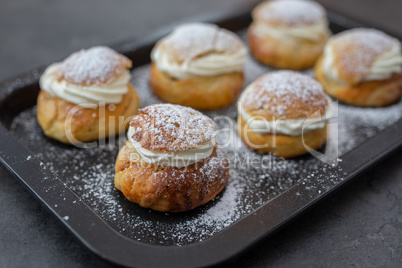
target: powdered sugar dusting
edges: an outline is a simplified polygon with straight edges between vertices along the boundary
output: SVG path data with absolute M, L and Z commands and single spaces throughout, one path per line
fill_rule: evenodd
M 259 20 L 265 21 L 269 23 L 288 25 L 296 25 L 311 24 L 316 23 L 325 19 L 326 14 L 324 10 L 321 5 L 315 2 L 307 0 L 274 0 L 272 1 L 267 1 L 258 6 L 257 7 L 255 12 L 254 19 Z
M 211 139 L 216 127 L 214 122 L 206 116 L 199 112 L 191 108 L 178 105 L 166 104 L 157 104 L 139 110 L 138 115 L 133 118 L 130 124 L 135 130 L 132 138 L 136 141 L 140 143 L 142 147 L 152 151 L 169 152 L 176 152 L 191 149 L 196 147 L 201 143 Z
M 86 50 L 82 50 L 72 54 L 64 60 L 59 69 L 59 77 L 63 78 L 72 83 L 89 85 L 92 84 L 99 84 L 112 82 L 116 77 L 123 72 L 126 68 L 131 66 L 131 61 L 108 47 L 98 46 Z
M 250 89 L 244 97 L 243 106 L 254 111 L 263 109 L 268 111 L 276 116 L 287 116 L 292 114 L 291 110 L 296 110 L 302 112 L 308 108 L 308 111 L 299 115 L 307 117 L 311 115 L 319 109 L 323 110 L 328 103 L 327 99 L 320 84 L 310 77 L 293 71 L 277 71 L 263 75 L 250 85 Z
M 243 47 L 243 44 L 237 35 L 227 30 L 219 28 L 218 26 L 212 24 L 202 23 L 190 23 L 178 27 L 169 35 L 161 40 L 158 44 L 168 51 L 168 53 L 173 53 L 179 62 L 193 59 L 197 57 L 211 52 L 232 54 L 236 52 Z
M 336 56 L 336 62 L 339 75 L 342 79 L 346 76 L 353 76 L 353 82 L 361 81 L 369 72 L 372 64 L 378 56 L 389 50 L 398 43 L 398 41 L 382 32 L 378 30 L 359 28 L 346 31 L 339 34 L 332 38 L 330 42 L 332 46 L 333 52 Z M 350 79 L 344 79 L 347 81 Z

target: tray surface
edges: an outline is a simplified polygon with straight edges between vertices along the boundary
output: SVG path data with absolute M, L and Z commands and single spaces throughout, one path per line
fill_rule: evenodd
M 60 179 L 64 186 L 76 194 L 77 199 L 71 200 L 70 206 L 83 202 L 117 232 L 130 241 L 137 241 L 136 245 L 145 247 L 156 245 L 177 249 L 192 245 L 200 245 L 235 225 L 245 226 L 244 222 L 251 222 L 256 211 L 262 211 L 276 196 L 286 199 L 282 206 L 287 206 L 290 212 L 286 215 L 268 215 L 273 218 L 280 217 L 277 223 L 285 223 L 292 214 L 296 214 L 303 206 L 295 201 L 301 199 L 316 201 L 346 180 L 350 179 L 362 166 L 344 168 L 342 164 L 342 155 L 351 152 L 359 152 L 361 145 L 372 137 L 384 135 L 381 131 L 393 126 L 401 125 L 402 111 L 402 102 L 383 108 L 360 108 L 334 103 L 334 116 L 329 123 L 330 139 L 323 150 L 334 159 L 333 165 L 326 164 L 309 155 L 287 160 L 269 155 L 260 155 L 249 151 L 237 136 L 236 127 L 237 110 L 234 104 L 226 109 L 204 112 L 216 121 L 219 130 L 218 142 L 222 144 L 228 155 L 231 163 L 231 177 L 224 191 L 211 202 L 190 212 L 177 214 L 156 212 L 142 208 L 126 200 L 122 194 L 114 188 L 113 182 L 114 172 L 114 164 L 117 153 L 126 140 L 124 135 L 108 139 L 105 144 L 84 149 L 63 145 L 45 137 L 36 121 L 35 97 L 38 91 L 37 79 L 42 70 L 35 70 L 25 79 L 14 80 L 2 87 L 0 107 L 14 106 L 7 114 L 2 114 L 0 118 L 9 133 L 33 154 L 19 160 L 26 162 L 40 160 L 43 169 L 56 175 Z M 144 64 L 133 69 L 132 81 L 142 100 L 141 107 L 162 102 L 151 94 L 148 84 L 149 64 Z M 246 77 L 245 86 L 261 75 L 272 70 L 257 63 L 249 57 L 245 67 Z M 45 204 L 57 211 L 59 206 L 69 206 L 64 196 L 56 196 L 55 186 L 49 182 L 42 192 L 55 202 Z M 242 26 L 237 29 L 240 36 L 244 39 L 247 16 L 243 15 Z M 125 49 L 134 62 L 141 49 L 130 52 L 130 44 Z M 66 224 L 74 216 L 74 210 L 61 215 Z M 345 29 L 338 21 L 331 24 L 333 32 Z M 12 164 L 3 154 L 0 158 L 13 170 Z M 242 234 L 252 240 L 258 239 L 250 234 Z M 262 232 L 266 233 L 275 229 L 273 224 L 270 229 L 266 228 Z M 217 256 L 211 263 L 225 258 Z M 85 242 L 85 238 L 79 232 L 77 235 Z M 28 97 L 20 99 L 24 93 L 28 93 Z M 51 179 L 44 175 L 41 180 Z M 240 248 L 244 248 L 249 245 L 244 243 Z M 384 143 L 384 151 L 389 150 Z M 257 159 L 258 164 L 254 164 L 253 159 Z M 131 264 L 141 266 L 140 262 Z M 340 154 L 338 159 L 334 153 Z M 11 100 L 18 100 L 17 104 Z M 305 73 L 312 75 L 311 71 Z
M 326 165 L 319 160 L 309 155 L 286 160 L 270 155 L 260 155 L 250 151 L 237 136 L 236 127 L 237 110 L 234 104 L 220 111 L 204 112 L 217 123 L 219 129 L 229 128 L 218 135 L 218 143 L 223 145 L 231 161 L 230 180 L 224 192 L 208 204 L 191 212 L 177 214 L 156 212 L 142 208 L 128 201 L 115 188 L 113 183 L 115 159 L 119 149 L 126 141 L 125 136 L 107 140 L 105 145 L 84 149 L 61 145 L 45 137 L 36 121 L 36 110 L 35 106 L 19 114 L 13 121 L 10 128 L 11 134 L 16 137 L 53 171 L 70 188 L 119 232 L 128 237 L 144 243 L 166 245 L 181 245 L 200 241 L 209 237 L 243 217 L 293 185 L 300 179 L 308 177 L 316 170 Z M 336 146 L 336 130 L 339 130 L 338 151 L 342 154 L 352 149 L 363 141 L 389 126 L 402 117 L 402 102 L 386 108 L 365 109 L 338 104 L 338 124 L 330 124 L 330 138 L 327 147 Z M 161 102 L 150 91 L 148 84 L 149 64 L 134 70 L 132 82 L 139 92 L 143 106 Z M 271 69 L 258 65 L 250 58 L 246 65 L 247 84 Z M 335 168 L 328 179 L 337 181 L 343 177 Z M 258 164 L 252 165 L 251 159 L 256 159 L 263 167 Z M 230 121 L 222 117 L 228 116 Z

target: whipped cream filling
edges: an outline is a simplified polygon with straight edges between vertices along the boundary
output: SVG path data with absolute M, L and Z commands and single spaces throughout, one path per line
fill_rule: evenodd
M 329 110 L 327 110 L 324 116 L 313 118 L 307 118 L 303 117 L 295 119 L 284 119 L 278 118 L 277 120 L 269 121 L 261 117 L 254 117 L 246 112 L 242 105 L 245 93 L 252 88 L 250 86 L 244 90 L 238 101 L 237 106 L 238 114 L 242 116 L 243 120 L 245 120 L 248 125 L 248 128 L 252 130 L 254 133 L 265 134 L 283 134 L 291 136 L 297 136 L 308 133 L 314 130 L 324 128 L 331 114 Z
M 363 79 L 365 81 L 377 80 L 381 80 L 389 78 L 394 73 L 400 73 L 402 70 L 402 61 L 401 46 L 399 42 L 388 51 L 379 56 L 373 63 L 371 66 L 370 71 Z
M 133 146 L 144 161 L 150 164 L 155 164 L 164 166 L 179 167 L 179 168 L 188 166 L 193 164 L 201 160 L 208 158 L 213 152 L 215 144 L 215 140 L 214 139 L 206 141 L 200 144 L 195 148 L 189 150 L 178 152 L 165 153 L 153 151 L 143 148 L 139 142 L 135 141 L 132 137 L 135 132 L 135 127 L 130 126 L 127 133 L 128 139 Z
M 255 27 L 257 35 L 266 36 L 272 36 L 278 39 L 291 38 L 295 38 L 308 40 L 315 41 L 319 41 L 321 38 L 329 33 L 328 27 L 328 23 L 325 19 L 318 22 L 310 25 L 294 26 L 273 26 L 269 24 L 260 21 L 255 24 Z
M 54 96 L 57 96 L 65 100 L 84 107 L 87 106 L 99 105 L 102 103 L 119 103 L 122 101 L 123 97 L 128 91 L 128 84 L 131 78 L 131 74 L 128 70 L 124 71 L 118 78 L 111 83 L 98 85 L 81 85 L 69 83 L 63 79 L 59 80 L 58 77 L 58 69 L 61 63 L 54 63 L 47 68 L 39 80 L 40 88 Z
M 156 63 L 158 69 L 169 74 L 174 77 L 180 79 L 203 76 L 213 76 L 228 73 L 237 72 L 241 72 L 246 61 L 247 50 L 243 48 L 232 54 L 220 53 L 210 53 L 206 55 L 185 61 L 181 63 L 176 62 L 168 53 L 159 47 L 156 47 L 151 54 L 152 61 Z
M 378 56 L 375 60 L 371 65 L 369 72 L 363 77 L 361 81 L 383 80 L 391 77 L 393 73 L 398 73 L 402 72 L 402 62 L 401 45 L 398 41 L 391 49 L 384 53 Z M 331 43 L 328 43 L 324 51 L 323 70 L 326 76 L 331 79 L 338 83 L 343 84 L 347 84 L 339 77 L 337 69 L 334 65 L 334 55 Z

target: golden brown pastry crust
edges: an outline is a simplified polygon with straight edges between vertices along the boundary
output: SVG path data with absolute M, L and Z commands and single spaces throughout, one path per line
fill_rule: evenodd
M 327 139 L 327 127 L 320 129 L 314 130 L 303 135 L 295 136 L 291 136 L 279 134 L 274 135 L 272 134 L 261 134 L 253 132 L 248 126 L 242 116 L 238 116 L 238 134 L 246 145 L 251 149 L 259 153 L 272 153 L 280 157 L 289 158 L 304 154 L 308 152 L 307 146 L 315 150 L 324 145 Z
M 124 131 L 128 128 L 129 122 L 131 118 L 137 111 L 139 107 L 139 98 L 133 86 L 129 82 L 128 87 L 128 93 L 124 95 L 121 103 L 115 104 L 107 104 L 104 109 L 100 107 L 94 109 L 90 108 L 84 108 L 55 96 L 53 96 L 44 90 L 40 90 L 37 102 L 37 119 L 45 135 L 49 137 L 68 144 L 90 141 L 114 135 Z
M 156 96 L 166 102 L 188 106 L 197 109 L 215 109 L 222 108 L 229 105 L 234 102 L 241 92 L 244 80 L 244 76 L 242 72 L 231 73 L 214 76 L 182 79 L 176 79 L 163 72 L 158 69 L 155 63 L 152 62 L 150 78 L 150 85 Z
M 263 64 L 271 66 L 275 68 L 283 69 L 300 70 L 313 67 L 315 63 L 321 54 L 328 39 L 329 35 L 323 36 L 319 41 L 315 41 L 291 38 L 285 39 L 278 39 L 271 36 L 261 36 L 256 33 L 255 23 L 252 23 L 248 31 L 248 42 L 251 53 L 255 59 Z
M 138 204 L 142 207 L 149 208 L 159 211 L 179 212 L 191 210 L 206 203 L 214 198 L 225 186 L 229 177 L 229 170 L 226 156 L 222 157 L 223 151 L 218 152 L 219 148 L 215 147 L 214 151 L 211 156 L 192 165 L 183 168 L 171 167 L 162 168 L 139 160 L 139 155 L 128 141 L 125 146 L 121 149 L 117 158 L 115 170 L 115 185 L 117 189 L 121 191 L 126 198 L 131 201 Z M 210 165 L 213 160 L 221 161 L 216 165 Z M 207 169 L 210 172 L 202 172 Z
M 354 85 L 352 84 L 339 84 L 327 77 L 323 70 L 323 57 L 320 57 L 315 67 L 315 74 L 316 78 L 321 84 L 326 92 L 333 97 L 347 104 L 366 107 L 384 106 L 389 105 L 399 100 L 401 96 L 402 86 L 402 74 L 394 74 L 391 78 L 380 81 L 372 81 L 362 82 Z

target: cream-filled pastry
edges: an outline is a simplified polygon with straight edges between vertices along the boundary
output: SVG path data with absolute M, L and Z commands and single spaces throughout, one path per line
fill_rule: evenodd
M 328 42 L 322 55 L 315 68 L 315 72 L 317 79 L 322 85 L 325 91 L 330 95 L 348 104 L 360 106 L 383 106 L 388 105 L 400 99 L 402 87 L 402 65 L 401 43 L 396 39 L 391 37 L 380 31 L 372 29 L 359 28 L 346 31 L 332 37 Z
M 326 126 L 330 113 L 326 111 L 329 101 L 320 84 L 313 79 L 305 75 L 290 71 L 278 71 L 269 73 L 259 78 L 249 85 L 243 92 L 238 101 L 238 132 L 244 143 L 250 148 L 260 153 L 273 153 L 284 158 L 297 156 L 305 153 L 312 149 L 318 149 L 326 142 L 327 136 Z
M 271 1 L 266 1 L 258 5 L 252 12 L 253 21 L 248 30 L 248 39 L 251 52 L 254 57 L 262 63 L 277 68 L 298 70 L 312 67 L 321 54 L 325 44 L 330 34 L 324 8 L 319 4 L 315 2 L 306 0 L 275 0 Z
M 99 139 L 117 134 L 126 130 L 130 119 L 137 111 L 139 107 L 139 98 L 133 86 L 130 82 L 131 76 L 129 69 L 132 63 L 129 59 L 109 48 L 99 46 L 74 53 L 62 62 L 51 64 L 44 72 L 39 81 L 40 90 L 37 102 L 37 115 L 38 121 L 43 130 L 45 135 L 62 142 L 74 144 Z
M 216 145 L 214 137 L 216 128 L 215 124 L 210 118 L 191 108 L 178 105 L 166 104 L 157 104 L 140 109 L 138 115 L 132 119 L 128 132 L 128 141 L 120 151 L 116 161 L 115 173 L 115 186 L 127 199 L 144 207 L 160 211 L 180 212 L 190 210 L 206 203 L 214 198 L 225 186 L 229 177 L 229 163 L 224 151 Z
M 178 27 L 169 35 L 158 42 L 152 51 L 151 55 L 152 63 L 150 81 L 151 88 L 158 97 L 167 102 L 183 105 L 199 109 L 214 109 L 224 107 L 232 103 L 239 96 L 243 83 L 243 66 L 246 60 L 247 51 L 240 39 L 233 33 L 212 24 L 200 23 L 190 23 Z

